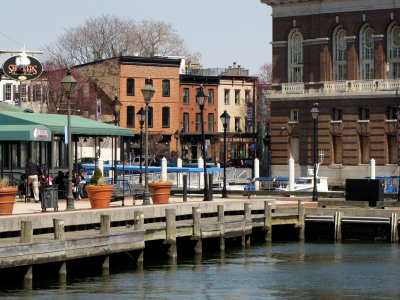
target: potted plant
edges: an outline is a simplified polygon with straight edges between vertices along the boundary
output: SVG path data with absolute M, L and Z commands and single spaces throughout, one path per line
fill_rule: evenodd
M 172 184 L 172 182 L 167 179 L 163 179 L 162 177 L 157 181 L 149 182 L 148 186 L 152 198 L 153 204 L 168 204 L 169 202 L 170 195 Z
M 9 180 L 8 178 L 4 178 L 0 180 L 0 215 L 5 215 L 12 214 L 15 201 L 15 198 L 18 191 L 18 187 L 14 186 L 9 186 Z
M 113 184 L 107 184 L 103 178 L 101 169 L 97 166 L 91 179 L 89 184 L 86 185 L 86 189 L 92 208 L 109 208 L 113 189 Z

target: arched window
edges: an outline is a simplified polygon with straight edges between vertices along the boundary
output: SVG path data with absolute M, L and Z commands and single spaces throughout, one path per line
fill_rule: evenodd
M 367 24 L 361 28 L 360 33 L 359 45 L 360 53 L 360 64 L 361 78 L 366 80 L 374 78 L 374 43 L 373 36 L 374 32 L 372 28 Z
M 393 23 L 388 27 L 387 38 L 387 60 L 389 68 L 389 78 L 394 79 L 400 78 L 400 27 L 397 23 Z
M 303 82 L 303 37 L 299 29 L 295 29 L 289 34 L 288 43 L 288 82 Z
M 334 80 L 347 80 L 347 44 L 345 39 L 346 33 L 342 26 L 339 26 L 334 30 L 332 39 L 333 43 L 333 76 Z

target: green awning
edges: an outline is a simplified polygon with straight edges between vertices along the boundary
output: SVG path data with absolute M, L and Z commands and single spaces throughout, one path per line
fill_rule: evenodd
M 0 141 L 6 141 L 4 140 L 11 141 L 51 141 L 51 130 L 45 126 L 39 125 L 0 125 Z
M 27 130 L 31 130 L 33 126 L 43 126 L 49 129 L 54 135 L 64 135 L 68 120 L 67 115 L 31 113 L 17 112 L 0 111 L 0 127 L 7 126 L 11 126 L 10 129 L 14 126 L 20 126 L 25 125 Z M 116 126 L 104 123 L 94 120 L 72 115 L 71 118 L 71 133 L 83 136 L 126 136 L 130 137 L 136 134 L 130 129 Z M 12 133 L 7 134 L 7 131 L 0 129 L 4 134 L 0 135 L 0 140 L 16 140 L 11 137 Z

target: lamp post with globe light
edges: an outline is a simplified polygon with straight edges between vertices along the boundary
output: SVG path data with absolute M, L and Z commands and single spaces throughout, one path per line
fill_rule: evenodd
M 67 205 L 66 210 L 74 210 L 74 199 L 72 191 L 72 150 L 71 117 L 71 106 L 70 99 L 71 101 L 71 96 L 77 84 L 77 82 L 73 76 L 72 77 L 71 72 L 68 68 L 67 72 L 67 76 L 64 77 L 61 82 L 63 88 L 67 95 L 67 110 L 68 114 L 67 121 L 67 132 L 68 154 L 68 184 L 67 201 Z
M 226 170 L 227 158 L 226 139 L 227 128 L 229 124 L 230 120 L 230 116 L 227 112 L 226 110 L 221 114 L 220 119 L 223 125 L 224 131 L 224 148 L 223 152 L 224 158 L 223 156 L 224 164 L 224 173 L 223 171 L 224 176 L 223 181 L 222 198 L 227 198 L 226 178 Z
M 312 110 L 311 108 L 311 113 L 313 121 L 313 161 L 314 167 L 313 182 L 312 201 L 318 201 L 317 184 L 317 145 L 318 147 L 317 140 L 317 124 L 319 111 L 318 107 L 318 103 L 314 103 Z
M 119 126 L 119 117 L 122 104 L 119 100 L 117 96 L 115 96 L 115 98 L 111 101 L 110 106 L 113 112 L 114 116 L 114 124 L 115 126 Z M 114 165 L 113 179 L 113 183 L 116 184 L 117 182 L 117 137 L 115 137 L 114 144 L 114 162 L 113 167 Z
M 142 163 L 143 141 L 142 143 L 143 135 L 143 127 L 145 120 L 145 110 L 142 106 L 141 108 L 137 113 L 138 120 L 140 125 L 140 155 L 139 159 L 140 159 L 139 163 L 140 167 L 140 172 L 139 183 L 142 184 Z
M 152 79 L 148 78 L 145 80 L 145 84 L 142 88 L 141 91 L 143 95 L 145 102 L 145 184 L 143 198 L 143 204 L 145 205 L 149 205 L 150 203 L 149 195 L 148 182 L 148 116 L 149 106 L 151 99 L 153 96 L 155 92 L 153 85 Z

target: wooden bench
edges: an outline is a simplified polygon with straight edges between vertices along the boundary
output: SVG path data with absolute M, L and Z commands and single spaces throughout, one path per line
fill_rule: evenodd
M 319 200 L 318 202 L 318 206 L 324 208 L 328 206 L 336 206 L 355 207 L 360 207 L 364 208 L 369 206 L 369 202 L 367 201 L 361 201 L 345 200 L 347 201 L 341 200 Z

